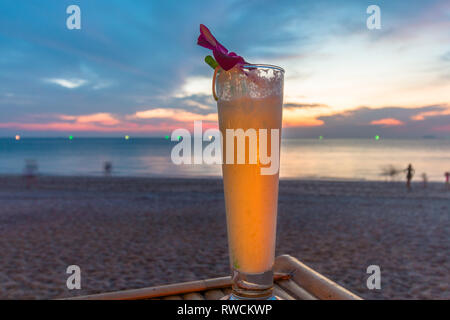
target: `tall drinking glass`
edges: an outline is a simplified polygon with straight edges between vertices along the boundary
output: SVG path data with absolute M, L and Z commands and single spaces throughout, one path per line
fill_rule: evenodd
M 240 68 L 236 67 L 228 71 L 221 70 L 217 75 L 215 89 L 217 93 L 219 126 L 223 138 L 222 143 L 223 163 L 222 167 L 226 210 L 229 252 L 233 286 L 232 299 L 273 299 L 273 267 L 275 251 L 279 172 L 279 161 L 282 115 L 284 69 L 269 65 L 247 65 Z

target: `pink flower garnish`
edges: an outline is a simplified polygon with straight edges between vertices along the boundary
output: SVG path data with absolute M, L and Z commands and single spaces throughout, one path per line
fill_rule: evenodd
M 235 52 L 230 52 L 222 45 L 218 42 L 207 27 L 202 24 L 200 26 L 200 35 L 198 38 L 197 44 L 213 51 L 213 55 L 220 67 L 227 71 L 231 69 L 238 64 L 247 64 L 243 57 L 239 56 Z

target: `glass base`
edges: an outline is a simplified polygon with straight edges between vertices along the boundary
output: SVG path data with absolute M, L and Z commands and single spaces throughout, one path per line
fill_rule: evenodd
M 257 300 L 265 300 L 273 298 L 273 271 L 271 270 L 261 273 L 246 273 L 239 270 L 232 268 L 232 292 L 231 296 L 235 298 L 234 300 L 248 299 Z

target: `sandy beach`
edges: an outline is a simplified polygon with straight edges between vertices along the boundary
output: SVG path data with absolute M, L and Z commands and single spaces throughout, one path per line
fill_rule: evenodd
M 217 179 L 39 177 L 37 184 L 30 190 L 26 190 L 23 178 L 15 176 L 2 176 L 0 182 L 0 299 L 47 299 L 135 288 L 229 275 L 226 228 L 222 181 Z M 449 242 L 450 191 L 445 191 L 442 184 L 430 183 L 426 190 L 419 184 L 413 184 L 413 192 L 407 192 L 403 183 L 282 180 L 280 186 L 277 244 L 277 255 L 286 253 L 296 257 L 314 269 L 364 298 L 377 299 L 450 299 L 449 283 L 450 257 Z M 66 267 L 73 264 L 81 266 L 82 290 L 68 290 L 66 286 Z M 366 268 L 373 263 L 381 268 L 381 290 L 369 290 L 366 286 Z

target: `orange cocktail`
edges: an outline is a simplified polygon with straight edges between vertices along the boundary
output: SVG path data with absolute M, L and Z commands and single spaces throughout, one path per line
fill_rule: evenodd
M 233 273 L 233 292 L 237 297 L 260 298 L 272 296 L 274 253 L 275 249 L 279 170 L 279 158 L 282 116 L 283 84 L 284 70 L 278 67 L 265 65 L 246 65 L 247 66 L 232 69 L 228 71 L 220 70 L 216 79 L 220 130 L 223 136 L 222 153 L 224 162 L 222 166 L 228 231 L 230 262 Z M 243 138 L 237 134 L 231 135 L 232 131 L 243 134 Z M 238 139 L 244 139 L 244 145 L 239 143 Z M 266 160 L 269 154 L 271 159 L 270 163 Z

